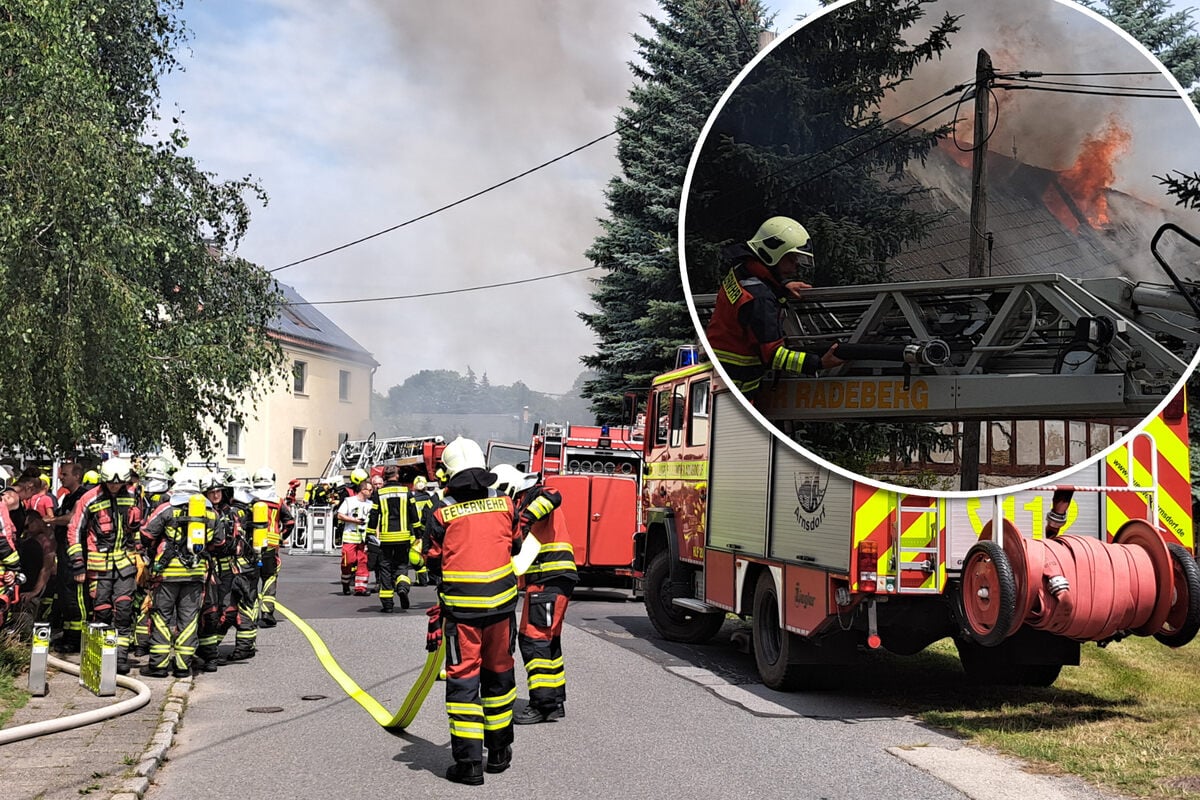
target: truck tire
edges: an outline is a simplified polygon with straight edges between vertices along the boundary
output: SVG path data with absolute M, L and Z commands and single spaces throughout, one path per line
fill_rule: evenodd
M 1052 685 L 1061 673 L 1062 664 L 1041 664 L 1019 663 L 992 648 L 981 645 L 967 639 L 956 638 L 955 643 L 964 672 L 972 683 L 982 686 L 1018 686 L 1046 688 Z
M 1017 585 L 1009 559 L 999 544 L 991 540 L 981 540 L 971 547 L 964 559 L 961 580 L 956 601 L 965 633 L 974 641 L 985 646 L 995 646 L 1007 638 L 1014 625 L 1017 602 Z
M 1200 567 L 1187 549 L 1177 543 L 1168 543 L 1168 549 L 1172 558 L 1174 574 L 1174 596 L 1170 612 L 1162 630 L 1154 634 L 1154 638 L 1170 647 L 1177 648 L 1188 644 L 1200 630 Z
M 783 629 L 779 613 L 778 593 L 771 573 L 768 569 L 759 575 L 754 594 L 752 623 L 753 649 L 757 668 L 765 686 L 780 691 L 793 691 L 802 687 L 805 681 L 805 671 L 811 669 L 810 665 L 793 662 L 793 650 L 802 644 L 795 635 Z
M 647 614 L 656 629 L 663 638 L 672 641 L 697 644 L 709 641 L 718 633 L 724 623 L 725 617 L 723 613 L 708 614 L 691 611 L 676 605 L 672 601 L 674 597 L 691 596 L 684 594 L 682 586 L 670 581 L 671 566 L 668 552 L 664 550 L 652 557 L 646 570 L 643 584 Z

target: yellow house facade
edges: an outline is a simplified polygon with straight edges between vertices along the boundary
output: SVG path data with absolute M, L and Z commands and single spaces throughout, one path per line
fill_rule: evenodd
M 372 354 L 298 294 L 292 287 L 280 284 L 286 300 L 269 333 L 280 343 L 286 356 L 290 374 L 276 381 L 269 392 L 252 408 L 246 407 L 244 423 L 213 421 L 219 432 L 220 449 L 217 455 L 220 468 L 243 467 L 250 473 L 266 465 L 275 471 L 281 497 L 292 478 L 312 478 L 320 476 L 342 440 L 366 438 L 371 432 L 370 411 L 374 370 L 379 366 Z

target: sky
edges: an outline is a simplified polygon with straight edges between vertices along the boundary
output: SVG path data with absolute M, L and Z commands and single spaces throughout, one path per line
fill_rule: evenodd
M 266 207 L 254 209 L 250 230 L 237 251 L 315 302 L 440 292 L 578 270 L 591 266 L 584 256 L 606 216 L 604 187 L 618 171 L 615 136 L 486 194 L 356 246 L 294 266 L 280 267 L 402 223 L 483 190 L 611 132 L 634 79 L 628 64 L 637 58 L 633 33 L 650 33 L 641 15 L 663 16 L 654 0 L 468 2 L 396 0 L 188 0 L 182 14 L 193 36 L 179 54 L 182 68 L 161 81 L 163 118 L 179 114 L 199 167 L 229 180 L 253 175 L 271 198 Z M 379 360 L 374 387 L 381 392 L 423 369 L 471 370 L 496 385 L 522 380 L 537 392 L 565 393 L 583 369 L 578 358 L 595 350 L 595 339 L 577 313 L 591 311 L 592 271 L 507 287 L 414 299 L 316 306 Z M 815 0 L 767 2 L 781 31 L 820 6 Z

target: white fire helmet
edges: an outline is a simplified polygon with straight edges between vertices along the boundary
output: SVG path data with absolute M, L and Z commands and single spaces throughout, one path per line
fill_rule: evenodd
M 480 446 L 475 441 L 459 436 L 445 447 L 441 457 L 446 469 L 448 478 L 452 478 L 463 470 L 474 468 L 486 469 L 486 461 Z
M 497 492 L 514 497 L 521 492 L 533 487 L 537 483 L 538 473 L 526 473 L 509 464 L 502 464 L 492 467 L 491 472 L 498 478 L 492 486 Z
M 132 466 L 129 460 L 122 458 L 112 457 L 103 462 L 100 469 L 100 477 L 102 482 L 117 482 L 124 483 L 130 481 L 133 476 L 133 471 Z
M 264 466 L 255 471 L 252 477 L 253 497 L 257 500 L 271 502 L 278 499 L 276 487 L 276 474 L 274 470 Z
M 798 222 L 788 217 L 776 216 L 765 220 L 752 239 L 745 242 L 759 259 L 768 266 L 775 266 L 784 255 L 792 252 L 808 255 L 802 248 L 808 244 L 810 237 L 806 229 Z
M 183 467 L 176 471 L 172 495 L 179 495 L 194 494 L 201 491 L 201 484 L 210 473 L 206 470 L 193 467 Z

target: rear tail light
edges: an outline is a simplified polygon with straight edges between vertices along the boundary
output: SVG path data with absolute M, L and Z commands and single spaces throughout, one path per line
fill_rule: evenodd
M 872 593 L 877 591 L 878 583 L 878 548 L 876 543 L 872 541 L 862 541 L 858 547 L 858 592 Z

